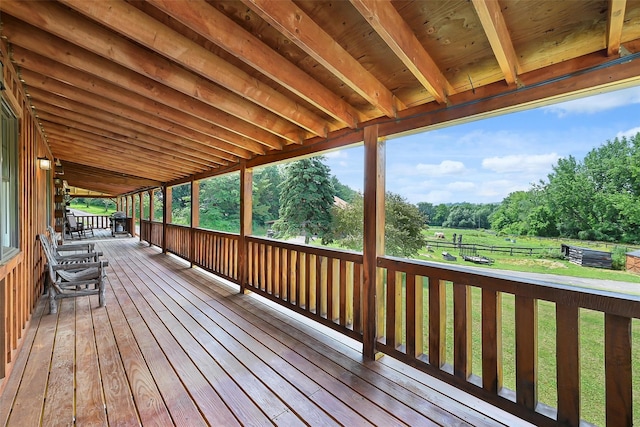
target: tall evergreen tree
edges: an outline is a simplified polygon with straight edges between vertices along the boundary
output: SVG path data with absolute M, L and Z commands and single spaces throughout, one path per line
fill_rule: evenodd
M 305 243 L 309 243 L 311 237 L 316 235 L 326 241 L 325 237 L 331 231 L 332 221 L 332 208 L 334 204 L 334 197 L 335 191 L 331 183 L 330 170 L 328 166 L 323 163 L 324 158 L 320 156 L 301 160 L 289 164 L 285 172 L 285 178 L 280 187 L 280 207 L 279 218 L 274 225 L 274 229 L 285 236 L 294 236 L 301 235 L 305 237 Z

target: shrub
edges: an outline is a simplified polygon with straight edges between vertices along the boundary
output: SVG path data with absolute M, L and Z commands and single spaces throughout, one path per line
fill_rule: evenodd
M 626 270 L 626 256 L 627 248 L 620 246 L 615 246 L 612 251 L 612 268 L 615 270 Z

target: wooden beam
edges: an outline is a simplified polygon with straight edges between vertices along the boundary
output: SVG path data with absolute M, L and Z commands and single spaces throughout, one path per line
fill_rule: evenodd
M 193 130 L 228 143 L 241 149 L 226 149 L 231 153 L 237 153 L 241 157 L 247 158 L 254 153 L 264 153 L 267 148 L 281 148 L 282 144 L 272 145 L 262 144 L 196 117 L 148 98 L 142 97 L 135 93 L 78 70 L 73 69 L 57 62 L 30 52 L 17 46 L 15 50 L 20 54 L 22 75 L 28 85 L 34 84 L 31 80 L 38 79 L 37 84 L 45 89 L 50 81 L 58 81 L 57 86 L 62 92 L 65 86 L 59 86 L 62 81 L 74 90 L 80 89 L 101 97 L 153 115 L 164 120 Z
M 384 185 L 385 179 L 385 143 L 378 141 L 378 127 L 374 125 L 364 129 L 365 161 L 364 186 L 364 219 L 363 228 L 364 232 L 363 253 L 363 356 L 368 359 L 374 359 L 377 336 L 377 316 L 376 295 L 379 281 L 378 279 L 377 258 L 384 255 L 384 233 L 385 223 L 384 200 L 385 189 Z
M 390 91 L 305 13 L 290 0 L 273 1 L 267 0 L 243 0 L 244 3 L 318 62 L 388 117 L 395 117 L 397 110 L 406 108 Z
M 32 98 L 37 104 L 39 109 L 54 115 L 58 114 L 64 117 L 77 120 L 82 123 L 81 117 L 85 114 L 87 114 L 99 121 L 110 123 L 115 126 L 117 130 L 125 129 L 151 136 L 154 138 L 180 144 L 184 144 L 184 149 L 195 149 L 192 145 L 194 141 L 174 134 L 170 134 L 164 131 L 142 123 L 115 115 L 100 109 L 88 106 L 84 104 L 43 91 L 39 89 L 32 88 L 30 91 Z M 215 147 L 216 140 L 212 139 L 210 141 L 215 151 Z M 75 113 L 82 110 L 83 114 Z
M 32 8 L 29 4 L 12 0 L 4 0 L 0 5 L 0 9 L 27 23 L 52 33 L 82 48 L 99 55 L 162 84 L 193 97 L 295 143 L 301 143 L 308 135 L 300 127 L 285 121 L 275 114 L 266 110 L 236 94 L 222 89 L 209 80 L 186 70 L 180 66 L 156 54 L 146 50 L 120 36 L 77 15 L 69 13 L 62 6 L 50 2 L 38 3 L 38 8 Z M 16 26 L 25 26 L 11 19 L 11 35 L 17 32 Z M 8 30 L 3 25 L 3 34 Z M 28 34 L 34 31 L 27 27 Z M 74 27 L 74 31 L 67 30 Z
M 492 48 L 495 56 L 508 84 L 515 84 L 517 76 L 520 71 L 516 53 L 506 24 L 498 0 L 472 0 L 474 7 L 483 27 Z
M 28 25 L 21 25 L 14 19 L 9 16 L 3 16 L 3 34 L 10 34 L 13 48 L 13 59 L 16 63 L 48 75 L 47 69 L 53 64 L 58 64 L 66 70 L 73 70 L 70 75 L 83 71 L 91 79 L 90 84 L 100 81 L 105 81 L 129 91 L 139 97 L 143 97 L 161 105 L 177 110 L 214 125 L 272 148 L 283 146 L 284 140 L 280 137 L 220 110 L 176 90 L 168 87 L 99 56 Z M 53 65 L 53 72 L 58 67 Z
M 43 121 L 43 125 L 46 129 L 47 135 L 83 141 L 87 143 L 87 150 L 93 152 L 96 157 L 99 157 L 102 149 L 108 152 L 116 152 L 126 154 L 125 158 L 138 157 L 144 159 L 150 159 L 152 163 L 162 167 L 167 166 L 170 170 L 174 164 L 180 163 L 184 169 L 190 171 L 196 169 L 206 170 L 216 165 L 194 161 L 175 156 L 170 153 L 165 153 L 161 151 L 139 146 L 110 138 L 97 135 L 87 132 L 49 122 Z
M 201 132 L 158 116 L 144 110 L 137 109 L 126 103 L 111 100 L 102 96 L 97 92 L 90 92 L 28 70 L 24 70 L 23 75 L 26 82 L 30 87 L 30 94 L 34 87 L 92 107 L 110 114 L 142 124 L 184 138 L 191 140 L 197 144 L 192 144 L 194 150 L 201 149 L 204 154 L 210 151 L 210 146 L 205 143 L 213 138 L 221 148 L 229 151 L 228 144 L 234 145 L 249 157 L 252 153 L 265 153 L 264 146 L 245 138 L 242 142 L 240 137 L 223 129 L 219 129 L 220 133 L 212 129 L 203 129 L 207 134 Z
M 149 187 L 160 186 L 161 182 L 127 174 L 116 174 L 111 171 L 84 165 L 77 163 L 65 161 L 63 164 L 65 175 L 70 174 L 83 174 L 88 177 L 91 176 L 96 177 L 109 183 L 127 185 L 137 185 L 143 187 Z
M 286 88 L 335 119 L 340 121 L 349 127 L 354 128 L 360 120 L 360 113 L 354 108 L 324 86 L 272 49 L 261 40 L 240 26 L 206 2 L 201 0 L 185 2 L 178 2 L 171 0 L 153 0 L 149 2 L 210 41 L 216 44 Z
M 351 0 L 352 4 L 370 24 L 377 33 L 438 103 L 446 103 L 447 96 L 455 91 L 442 73 L 436 63 L 419 41 L 412 30 L 390 2 L 386 0 Z
M 608 3 L 607 30 L 606 38 L 607 54 L 609 56 L 618 55 L 620 49 L 622 32 L 624 21 L 627 0 L 609 0 Z
M 156 52 L 233 92 L 242 99 L 250 100 L 259 106 L 319 136 L 325 136 L 328 130 L 326 122 L 303 106 L 294 102 L 279 92 L 214 54 L 210 51 L 174 30 L 168 27 L 126 2 L 117 0 L 105 0 L 98 2 L 87 2 L 83 0 L 60 0 L 65 4 L 88 17 Z M 109 42 L 109 49 L 117 50 L 122 49 L 126 51 L 131 48 L 130 42 L 123 38 L 111 36 Z M 158 57 L 141 50 L 140 53 L 148 64 L 161 63 L 167 61 L 158 61 Z M 101 52 L 106 46 L 97 46 Z M 172 69 L 178 70 L 173 64 L 169 64 Z M 92 34 L 97 30 L 92 29 Z
M 248 263 L 247 244 L 246 237 L 252 235 L 252 196 L 253 174 L 252 169 L 246 168 L 246 163 L 242 161 L 240 172 L 240 234 L 238 242 L 238 274 L 240 289 L 240 293 L 244 293 L 246 285 L 248 281 Z
M 130 174 L 141 168 L 144 168 L 145 177 L 152 179 L 163 181 L 168 181 L 172 179 L 176 179 L 181 176 L 189 176 L 187 170 L 179 170 L 163 165 L 154 164 L 153 161 L 141 160 L 137 163 L 123 162 L 123 150 L 107 150 L 100 152 L 99 150 L 89 151 L 86 141 L 55 135 L 49 135 L 48 140 L 57 157 L 63 160 L 76 161 L 80 163 L 91 165 L 95 163 L 99 155 L 101 160 L 100 164 L 117 172 Z
M 83 131 L 88 133 L 145 148 L 153 149 L 182 158 L 193 161 L 198 159 L 197 155 L 192 155 L 187 146 L 183 146 L 181 151 L 180 146 L 176 144 L 175 145 L 163 140 L 157 140 L 160 144 L 155 144 L 149 141 L 152 137 L 142 135 L 138 138 L 134 136 L 125 135 L 108 130 L 108 126 L 98 128 L 84 123 L 67 119 L 61 116 L 56 116 L 43 110 L 38 110 L 38 115 L 44 127 L 48 127 L 50 123 L 72 128 L 78 131 Z M 209 165 L 210 167 L 215 166 L 210 163 L 203 163 L 203 159 L 199 159 L 201 164 Z M 136 133 L 126 130 L 124 133 L 136 135 Z M 218 162 L 218 164 L 224 164 L 227 162 Z M 120 133 L 124 129 L 118 129 Z

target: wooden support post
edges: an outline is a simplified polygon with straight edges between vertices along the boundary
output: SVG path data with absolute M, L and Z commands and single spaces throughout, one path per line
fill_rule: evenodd
M 196 241 L 195 236 L 196 236 L 195 229 L 199 227 L 199 208 L 200 204 L 199 199 L 199 193 L 200 188 L 199 181 L 191 180 L 191 216 L 190 239 L 190 256 L 189 254 L 191 268 L 194 266 L 195 254 Z
M 140 241 L 142 241 L 142 225 L 143 227 L 142 221 L 144 216 L 143 201 L 143 192 L 139 192 L 141 193 L 137 193 L 138 197 L 139 209 L 139 213 L 140 233 Z M 135 223 L 134 226 L 135 228 Z
M 154 208 L 155 189 L 149 191 L 149 221 L 151 222 L 155 219 Z
M 377 315 L 377 298 L 378 287 L 382 282 L 382 278 L 377 269 L 377 257 L 384 255 L 384 229 L 385 225 L 384 204 L 385 182 L 385 142 L 378 142 L 378 126 L 374 125 L 365 128 L 364 133 L 365 159 L 364 184 L 364 207 L 363 286 L 363 356 L 367 359 L 374 359 L 378 328 Z
M 162 252 L 165 253 L 167 252 L 167 225 L 170 220 L 169 218 L 171 210 L 171 198 L 172 194 L 171 192 L 171 188 L 163 185 L 162 189 L 163 199 L 163 213 L 162 236 Z
M 244 293 L 246 284 L 248 279 L 248 259 L 246 237 L 252 234 L 252 169 L 246 169 L 246 162 L 242 162 L 240 173 L 240 233 L 238 245 L 238 276 L 240 287 L 240 293 Z
M 135 198 L 136 197 L 132 194 L 133 195 L 127 196 L 128 200 L 130 197 L 131 203 L 130 201 L 131 207 L 131 219 L 130 223 L 131 225 L 131 230 L 129 230 L 132 237 L 135 237 L 136 233 L 135 227 L 136 219 Z

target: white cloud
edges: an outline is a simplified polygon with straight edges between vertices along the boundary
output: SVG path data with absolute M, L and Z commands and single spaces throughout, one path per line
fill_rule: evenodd
M 640 87 L 635 87 L 629 89 L 605 93 L 569 101 L 542 108 L 547 112 L 555 114 L 559 117 L 564 117 L 574 114 L 593 114 L 604 111 L 628 105 L 640 103 Z
M 322 155 L 330 159 L 345 159 L 349 158 L 349 155 L 348 150 L 334 150 L 336 151 L 331 151 L 323 153 Z
M 465 167 L 464 163 L 457 161 L 448 160 L 444 160 L 439 164 L 425 164 L 421 163 L 416 166 L 416 170 L 422 174 L 429 176 L 440 176 L 457 174 L 461 173 L 465 171 Z
M 560 157 L 556 152 L 538 155 L 512 155 L 500 157 L 493 157 L 482 159 L 482 167 L 497 173 L 512 173 L 516 172 L 525 173 L 540 173 L 551 169 L 551 167 Z
M 617 133 L 616 137 L 619 138 L 625 137 L 629 138 L 633 137 L 638 133 L 640 132 L 640 127 L 636 127 L 625 131 L 621 131 Z
M 477 187 L 475 183 L 466 181 L 467 182 L 460 181 L 456 181 L 458 182 L 454 182 L 447 184 L 446 188 L 449 190 L 454 191 L 469 191 L 473 190 Z

